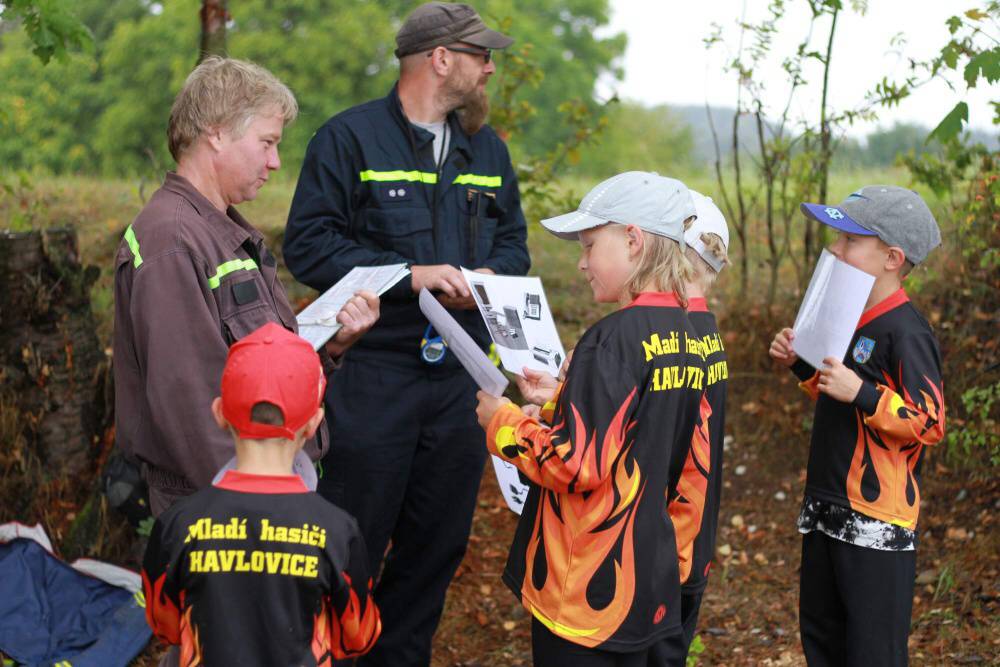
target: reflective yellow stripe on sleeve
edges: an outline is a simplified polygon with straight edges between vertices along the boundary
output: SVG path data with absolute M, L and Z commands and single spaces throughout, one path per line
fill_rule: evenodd
M 144 593 L 142 590 L 137 590 L 133 595 L 134 600 L 139 607 L 144 608 L 146 607 L 146 601 Z
M 453 184 L 464 185 L 474 185 L 482 187 L 490 187 L 499 188 L 502 184 L 502 176 L 489 176 L 474 174 L 460 174 L 454 179 Z
M 221 264 L 217 268 L 216 274 L 209 279 L 209 285 L 212 290 L 219 287 L 222 278 L 230 273 L 241 270 L 257 270 L 258 266 L 253 259 L 235 259 Z
M 398 181 L 421 182 L 429 184 L 436 184 L 438 179 L 437 174 L 429 172 L 396 170 L 394 171 L 383 171 L 367 170 L 360 172 L 360 180 L 363 182 L 370 181 L 385 182 Z
M 125 231 L 124 238 L 128 245 L 134 257 L 133 263 L 135 268 L 138 268 L 143 262 L 139 249 L 139 245 L 133 229 L 130 224 Z

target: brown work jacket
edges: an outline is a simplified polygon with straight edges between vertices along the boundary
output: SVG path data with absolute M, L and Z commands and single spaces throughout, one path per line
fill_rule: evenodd
M 149 484 L 186 493 L 207 486 L 221 466 L 235 454 L 232 437 L 215 423 L 210 405 L 220 391 L 220 381 L 229 346 L 271 320 L 297 333 L 296 318 L 277 275 L 277 261 L 265 246 L 263 236 L 231 206 L 224 215 L 187 180 L 172 171 L 126 231 L 117 251 L 114 287 L 115 321 L 113 341 L 115 393 L 116 439 L 126 455 L 142 463 Z M 327 447 L 324 424 L 305 450 L 315 461 Z

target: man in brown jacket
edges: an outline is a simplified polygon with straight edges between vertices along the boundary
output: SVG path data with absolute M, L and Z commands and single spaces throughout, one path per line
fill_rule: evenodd
M 178 165 L 125 232 L 116 256 L 114 356 L 117 438 L 126 456 L 140 463 L 149 488 L 151 510 L 156 517 L 176 500 L 208 485 L 219 468 L 234 454 L 231 439 L 215 423 L 209 406 L 218 389 L 229 346 L 267 322 L 274 321 L 297 332 L 296 318 L 277 275 L 277 261 L 264 245 L 263 236 L 232 207 L 255 198 L 271 172 L 281 167 L 277 149 L 284 126 L 296 117 L 298 106 L 290 90 L 260 66 L 232 59 L 208 58 L 191 73 L 172 106 L 168 130 L 169 147 Z M 362 291 L 344 306 L 337 319 L 344 325 L 322 354 L 328 374 L 345 350 L 376 322 L 379 312 L 378 296 Z M 326 436 L 318 435 L 305 449 L 314 461 L 327 449 Z

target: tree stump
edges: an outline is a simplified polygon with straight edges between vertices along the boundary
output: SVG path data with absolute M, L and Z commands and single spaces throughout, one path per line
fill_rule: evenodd
M 0 231 L 0 392 L 0 407 L 8 411 L 12 405 L 20 414 L 19 422 L 23 436 L 43 466 L 43 473 L 50 479 L 89 471 L 106 414 L 105 388 L 108 361 L 98 340 L 90 305 L 90 289 L 100 272 L 96 267 L 82 267 L 79 260 L 77 237 L 73 229 L 22 232 Z M 4 449 L 14 445 L 2 441 Z

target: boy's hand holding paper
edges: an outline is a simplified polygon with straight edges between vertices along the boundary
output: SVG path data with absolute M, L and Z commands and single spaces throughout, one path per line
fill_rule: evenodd
M 515 376 L 515 380 L 522 397 L 529 403 L 541 406 L 551 400 L 559 386 L 559 381 L 547 372 L 524 367 L 520 376 Z
M 786 327 L 776 334 L 771 344 L 769 351 L 770 356 L 778 363 L 786 367 L 791 367 L 798 360 L 798 356 L 794 351 L 792 347 L 792 342 L 794 338 L 794 331 L 790 328 Z
M 839 358 L 829 357 L 823 360 L 824 367 L 819 370 L 819 378 L 817 386 L 819 391 L 828 395 L 836 400 L 846 403 L 852 403 L 857 396 L 863 382 L 855 372 L 845 366 Z
M 505 404 L 511 404 L 510 400 L 504 397 L 499 397 L 493 396 L 485 391 L 479 390 L 476 395 L 478 402 L 476 410 L 478 422 L 482 426 L 484 430 L 487 430 L 490 422 L 497 411 Z

